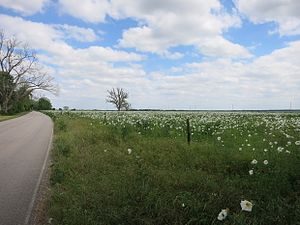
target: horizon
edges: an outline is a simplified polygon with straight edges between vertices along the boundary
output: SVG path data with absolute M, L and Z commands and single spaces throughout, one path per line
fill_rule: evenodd
M 42 91 L 36 94 L 48 97 L 56 109 L 67 105 L 69 108 L 113 110 L 114 106 L 105 102 L 108 89 L 119 87 L 124 88 L 129 94 L 128 100 L 133 109 L 191 110 L 223 110 L 227 111 L 250 110 L 300 110 L 300 1 L 294 0 L 289 1 L 275 0 L 265 1 L 229 0 L 216 0 L 158 1 L 86 0 L 78 4 L 72 0 L 31 0 L 25 1 L 17 0 L 0 0 L 0 28 L 8 37 L 13 36 L 35 49 L 40 62 L 49 75 L 53 76 L 59 87 L 60 93 L 58 97 Z

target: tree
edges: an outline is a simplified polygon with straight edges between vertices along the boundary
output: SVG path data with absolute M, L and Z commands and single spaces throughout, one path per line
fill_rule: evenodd
M 49 91 L 55 93 L 57 90 L 53 82 L 53 78 L 45 73 L 39 63 L 34 51 L 26 45 L 14 38 L 5 38 L 4 32 L 0 31 L 0 101 L 0 110 L 5 113 L 8 113 L 13 107 L 18 102 L 25 98 L 32 95 L 35 90 L 42 90 Z
M 43 97 L 39 99 L 38 102 L 38 109 L 41 110 L 50 110 L 52 109 L 52 105 L 50 100 L 48 98 L 44 97 Z
M 122 110 L 123 109 L 128 110 L 130 109 L 130 105 L 127 101 L 129 94 L 126 92 L 121 88 L 118 88 L 114 89 L 114 88 L 112 89 L 107 91 L 108 93 L 108 95 L 106 101 L 110 103 L 114 104 L 118 111 Z

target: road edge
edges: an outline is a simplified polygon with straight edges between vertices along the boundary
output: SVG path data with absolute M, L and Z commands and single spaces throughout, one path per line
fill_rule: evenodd
M 54 131 L 54 124 L 50 117 L 49 116 L 50 121 L 51 119 L 52 129 L 49 142 L 48 145 L 46 154 L 41 171 L 36 185 L 34 191 L 32 199 L 26 213 L 26 217 L 24 223 L 24 225 L 29 225 L 29 224 L 36 201 L 39 190 L 44 174 L 45 174 L 48 160 L 49 159 L 50 151 L 52 148 L 53 139 Z

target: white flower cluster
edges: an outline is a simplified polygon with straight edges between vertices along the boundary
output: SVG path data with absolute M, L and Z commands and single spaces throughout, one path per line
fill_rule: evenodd
M 247 200 L 241 200 L 240 204 L 242 212 L 243 211 L 251 212 L 253 207 L 253 203 Z M 222 209 L 220 213 L 218 214 L 217 218 L 220 222 L 221 221 L 225 220 L 229 213 L 229 209 L 227 207 L 226 209 Z

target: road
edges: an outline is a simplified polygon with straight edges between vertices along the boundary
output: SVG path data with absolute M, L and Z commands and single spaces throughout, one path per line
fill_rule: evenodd
M 33 206 L 35 197 L 45 166 L 51 144 L 53 125 L 51 119 L 42 113 L 36 112 L 31 112 L 21 117 L 6 121 L 0 122 L 0 225 L 23 225 L 27 223 Z

